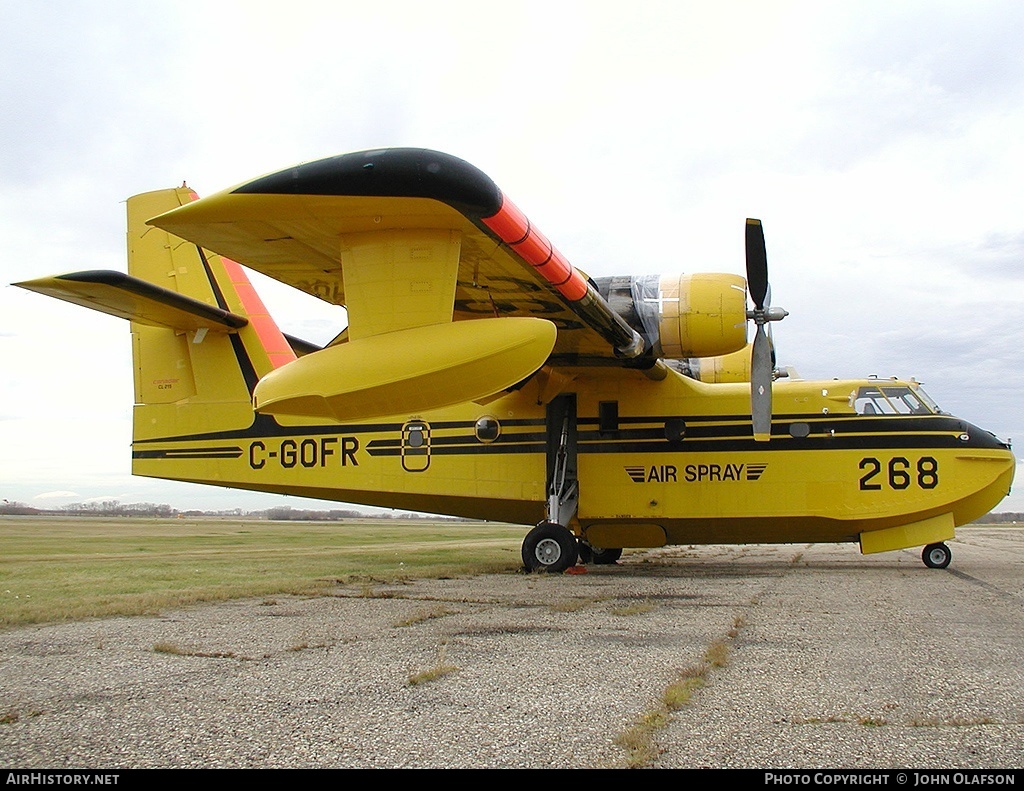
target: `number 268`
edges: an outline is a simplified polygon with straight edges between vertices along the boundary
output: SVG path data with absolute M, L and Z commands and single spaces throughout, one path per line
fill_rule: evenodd
M 888 486 L 895 490 L 905 490 L 914 483 L 922 489 L 934 489 L 938 484 L 938 461 L 933 457 L 925 456 L 918 459 L 915 466 L 908 458 L 896 456 L 889 460 L 885 467 L 888 476 L 883 474 L 883 463 L 874 457 L 862 458 L 858 466 L 864 473 L 859 480 L 859 489 L 864 490 L 882 490 L 887 477 Z

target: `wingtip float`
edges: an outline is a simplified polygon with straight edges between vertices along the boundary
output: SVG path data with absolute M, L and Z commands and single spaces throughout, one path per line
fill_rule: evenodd
M 146 193 L 128 200 L 128 273 L 79 273 L 20 285 L 131 320 L 136 364 L 133 472 L 141 475 L 533 525 L 523 541 L 523 564 L 532 571 L 565 571 L 579 562 L 613 563 L 625 548 L 681 543 L 858 542 L 865 553 L 921 546 L 927 566 L 946 566 L 955 528 L 989 511 L 1009 492 L 1015 461 L 1007 444 L 936 407 L 914 381 L 851 379 L 816 382 L 779 378 L 769 326 L 787 314 L 770 303 L 763 229 L 759 220 L 746 221 L 746 278 L 727 272 L 590 278 L 570 263 L 485 174 L 459 158 L 423 149 L 381 149 L 338 156 L 273 173 L 200 200 L 187 187 Z M 348 310 L 349 329 L 323 350 L 282 334 L 237 262 Z

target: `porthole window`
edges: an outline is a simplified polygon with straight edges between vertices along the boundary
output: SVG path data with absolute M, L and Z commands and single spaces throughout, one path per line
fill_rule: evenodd
M 491 443 L 498 439 L 500 432 L 500 424 L 495 418 L 488 416 L 484 416 L 477 420 L 475 426 L 475 435 L 478 441 L 485 443 Z
M 664 430 L 666 439 L 670 442 L 681 442 L 686 434 L 686 424 L 684 420 L 680 418 L 673 418 L 666 421 Z
M 802 422 L 797 422 L 790 425 L 789 433 L 795 438 L 804 438 L 810 435 L 810 427 L 808 423 Z

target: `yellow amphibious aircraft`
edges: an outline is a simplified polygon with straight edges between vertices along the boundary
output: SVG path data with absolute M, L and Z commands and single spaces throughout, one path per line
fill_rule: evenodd
M 128 273 L 88 270 L 17 285 L 131 320 L 135 376 L 133 472 L 138 475 L 532 525 L 521 550 L 527 570 L 563 571 L 581 561 L 613 564 L 624 548 L 686 543 L 858 542 L 865 553 L 921 546 L 927 566 L 946 567 L 954 528 L 985 514 L 1008 493 L 1016 464 L 1007 443 L 938 409 L 915 382 L 879 379 L 806 381 L 778 377 L 767 326 L 787 314 L 769 303 L 765 246 L 760 221 L 746 221 L 747 276 L 713 274 L 589 277 L 570 264 L 484 173 L 458 158 L 425 149 L 389 149 L 348 154 L 300 165 L 201 199 L 185 187 L 136 195 L 128 200 Z M 237 262 L 348 310 L 348 328 L 323 349 L 282 334 Z M 748 321 L 757 329 L 748 345 Z

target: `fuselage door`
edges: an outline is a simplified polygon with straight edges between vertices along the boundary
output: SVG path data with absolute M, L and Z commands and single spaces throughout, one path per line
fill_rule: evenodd
M 430 459 L 430 427 L 427 422 L 420 420 L 410 420 L 403 425 L 401 450 L 402 466 L 407 472 L 417 472 L 424 471 L 429 467 Z

